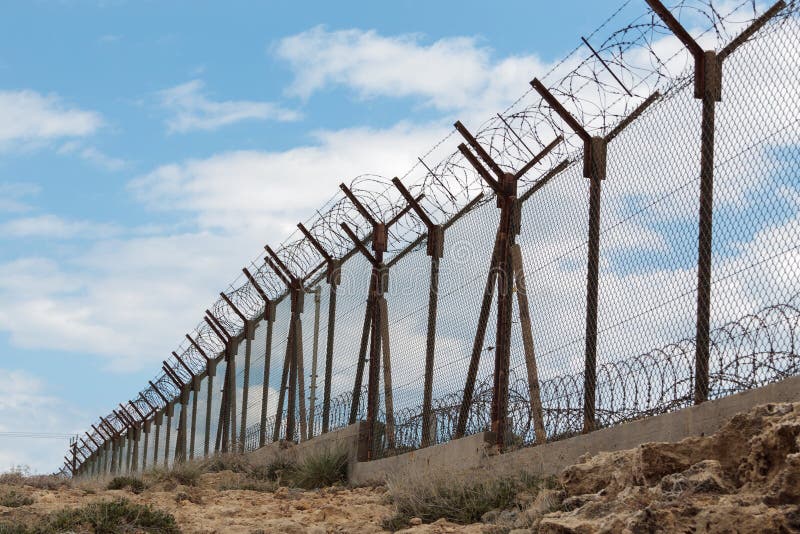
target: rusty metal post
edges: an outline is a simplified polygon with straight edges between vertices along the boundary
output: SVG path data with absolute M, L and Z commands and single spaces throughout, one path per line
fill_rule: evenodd
M 411 208 L 410 203 L 396 214 L 389 222 L 377 221 L 367 209 L 345 184 L 340 184 L 340 188 L 372 228 L 372 252 L 370 252 L 355 232 L 345 223 L 340 223 L 341 227 L 354 243 L 356 248 L 372 264 L 370 289 L 366 308 L 365 331 L 369 328 L 370 345 L 367 402 L 366 432 L 364 437 L 366 441 L 366 460 L 372 459 L 378 454 L 375 439 L 377 429 L 379 404 L 380 360 L 382 353 L 385 359 L 384 368 L 385 397 L 387 425 L 387 435 L 389 446 L 393 448 L 394 436 L 388 434 L 393 431 L 393 424 L 390 355 L 388 351 L 388 324 L 384 327 L 381 323 L 387 321 L 385 307 L 380 305 L 388 288 L 388 268 L 384 262 L 384 254 L 388 248 L 388 229 L 404 216 Z M 360 372 L 357 374 L 351 410 L 351 421 L 355 420 L 360 392 Z M 363 370 L 364 359 L 359 357 L 359 371 Z M 382 351 L 382 344 L 386 347 L 386 351 Z M 365 339 L 362 335 L 362 348 Z M 382 343 L 382 336 L 386 341 Z
M 163 464 L 165 468 L 169 468 L 170 445 L 172 418 L 174 414 L 174 403 L 170 403 L 165 406 L 166 422 L 165 445 L 164 455 L 164 459 Z
M 326 264 L 326 280 L 329 286 L 328 320 L 326 346 L 325 374 L 323 400 L 322 433 L 327 433 L 329 429 L 332 376 L 334 341 L 337 292 L 337 288 L 341 280 L 341 261 L 333 258 L 303 224 L 299 222 L 298 227 L 307 239 L 323 258 Z
M 71 462 L 71 469 L 74 475 L 77 471 L 78 466 L 77 459 L 77 438 L 74 438 L 71 443 L 72 447 Z
M 217 359 L 211 359 L 207 365 L 207 371 L 208 379 L 206 405 L 206 415 L 204 429 L 204 457 L 208 457 L 210 453 L 211 433 L 211 425 L 213 398 L 214 378 L 216 373 Z
M 243 384 L 240 427 L 239 438 L 240 444 L 239 449 L 242 454 L 245 450 L 245 446 L 247 426 L 248 405 L 252 342 L 254 341 L 256 325 L 253 321 L 247 321 L 245 328 L 246 343 L 245 348 L 245 357 L 243 375 Z
M 184 463 L 187 459 L 187 422 L 188 418 L 187 415 L 189 403 L 190 388 L 188 383 L 181 389 L 180 398 L 180 408 L 178 436 L 175 453 L 175 462 Z
M 490 156 L 459 121 L 454 126 L 478 156 L 476 157 L 465 144 L 459 145 L 459 150 L 495 193 L 500 216 L 493 255 L 493 268 L 497 281 L 497 317 L 491 415 L 491 430 L 494 435 L 497 448 L 501 450 L 506 446 L 506 435 L 510 428 L 508 417 L 508 405 L 510 362 L 510 343 L 513 301 L 513 285 L 514 281 L 511 251 L 520 230 L 520 216 L 517 189 L 518 180 L 563 140 L 559 136 L 515 173 L 505 172 Z M 477 336 L 466 387 L 457 429 L 458 434 L 463 435 L 469 412 L 467 390 L 474 386 L 473 366 L 476 373 L 480 350 L 478 342 L 482 343 L 484 325 L 479 325 L 480 341 Z M 485 317 L 491 297 L 486 298 L 490 291 L 488 284 L 484 297 L 484 307 L 480 315 Z M 480 161 L 482 160 L 496 176 L 495 179 Z M 493 285 L 491 271 L 487 282 Z M 545 181 L 541 179 L 538 187 L 543 186 Z M 473 393 L 469 390 L 469 400 Z
M 290 318 L 290 325 L 287 343 L 287 359 L 289 363 L 288 391 L 285 437 L 285 441 L 294 441 L 296 418 L 295 409 L 296 411 L 297 368 L 297 361 L 294 357 L 295 352 L 293 345 L 295 340 L 294 331 L 294 321 Z
M 243 272 L 250 283 L 261 297 L 265 305 L 263 317 L 267 324 L 265 347 L 264 367 L 262 383 L 262 391 L 260 421 L 259 432 L 259 447 L 266 446 L 266 427 L 271 359 L 273 331 L 276 309 L 276 305 L 266 294 L 249 271 L 243 267 Z
M 189 459 L 194 460 L 194 455 L 196 439 L 197 418 L 198 400 L 198 394 L 200 390 L 201 381 L 199 376 L 197 376 L 192 378 L 192 388 L 191 392 L 192 402 L 192 410 L 191 425 L 189 449 Z
M 426 251 L 431 260 L 429 284 L 428 315 L 427 319 L 425 369 L 423 389 L 423 399 L 421 441 L 421 447 L 427 447 L 434 441 L 436 433 L 432 411 L 432 396 L 438 302 L 439 271 L 440 261 L 443 255 L 444 239 L 444 230 L 443 226 L 435 224 L 398 178 L 394 177 L 392 181 L 404 198 L 413 208 L 417 215 L 427 227 L 427 244 Z
M 522 331 L 527 373 L 532 418 L 535 426 L 536 444 L 546 443 L 546 433 L 544 428 L 543 415 L 537 364 L 535 354 L 530 313 L 521 247 L 516 243 L 512 249 L 512 258 L 519 314 Z
M 348 424 L 355 424 L 357 417 L 360 401 L 361 391 L 363 383 L 363 377 L 369 340 L 370 331 L 370 327 L 372 320 L 372 302 L 368 296 L 365 311 L 365 315 L 363 324 L 356 370 L 353 390 L 351 398 L 351 404 Z M 368 295 L 372 293 L 373 289 L 373 281 L 371 277 L 369 285 Z
M 259 446 L 262 447 L 266 445 L 266 424 L 268 409 L 270 372 L 272 346 L 273 342 L 273 332 L 276 308 L 274 303 L 267 302 L 265 306 L 265 318 L 267 325 L 265 347 L 265 354 L 261 406 L 261 414 L 259 438 Z
M 340 279 L 340 264 L 337 262 L 329 271 L 328 279 L 329 287 L 328 318 L 327 329 L 324 388 L 323 397 L 323 410 L 322 433 L 328 433 L 330 426 L 330 411 L 332 380 L 333 357 L 337 296 L 337 289 Z M 331 271 L 337 273 L 332 276 Z
M 264 246 L 269 256 L 265 259 L 275 273 L 283 280 L 290 292 L 291 304 L 291 314 L 289 331 L 287 339 L 287 351 L 285 363 L 288 363 L 289 379 L 289 398 L 287 404 L 287 420 L 286 437 L 287 441 L 293 441 L 294 437 L 296 418 L 299 415 L 301 441 L 306 439 L 305 383 L 304 379 L 302 337 L 302 314 L 304 310 L 304 302 L 305 288 L 302 280 L 295 276 L 288 267 L 269 246 Z M 276 416 L 276 429 L 280 423 L 280 412 Z M 282 399 L 279 394 L 279 410 L 282 410 Z M 295 414 L 296 405 L 299 405 L 299 414 Z
M 151 420 L 145 420 L 142 427 L 144 438 L 142 457 L 142 463 L 141 467 L 143 472 L 147 470 L 147 458 L 149 445 L 151 426 Z
M 315 310 L 313 332 L 312 355 L 312 367 L 310 377 L 311 384 L 310 385 L 309 407 L 308 414 L 308 428 L 307 439 L 312 439 L 314 432 L 314 423 L 316 403 L 317 376 L 318 366 L 318 351 L 321 293 L 321 289 L 318 285 L 314 290 L 314 302 Z
M 160 440 L 160 429 L 163 422 L 163 410 L 155 413 L 154 417 L 155 431 L 154 436 L 153 459 L 153 467 L 157 467 L 158 465 L 159 444 Z
M 776 3 L 756 20 L 718 54 L 712 50 L 705 52 L 659 0 L 645 0 L 655 13 L 684 45 L 695 60 L 694 97 L 702 101 L 700 181 L 698 225 L 698 250 L 697 301 L 694 403 L 699 404 L 706 401 L 709 395 L 710 323 L 711 302 L 713 214 L 714 160 L 715 104 L 722 101 L 722 66 L 725 59 L 786 6 L 783 0 Z
M 281 379 L 279 388 L 273 434 L 273 442 L 279 441 L 280 437 L 281 421 L 286 393 L 291 364 L 291 352 L 287 341 L 287 345 L 281 375 Z
M 249 389 L 249 376 L 252 346 L 256 324 L 247 317 L 231 300 L 225 293 L 221 292 L 220 296 L 226 303 L 238 316 L 243 321 L 243 325 L 245 340 L 245 357 L 243 373 L 243 382 L 240 430 L 238 443 L 236 437 L 236 424 L 235 420 L 236 414 L 237 392 L 235 370 L 235 362 L 233 369 L 231 378 L 232 382 L 231 393 L 231 446 L 240 452 L 244 452 L 247 423 L 247 408 Z
M 591 136 L 537 78 L 530 83 L 541 97 L 581 139 L 584 145 L 583 162 L 583 177 L 590 179 L 589 194 L 589 227 L 588 232 L 585 352 L 583 415 L 583 432 L 590 432 L 596 428 L 596 414 L 597 344 L 599 288 L 600 223 L 602 183 L 607 173 L 607 148 L 609 143 L 659 98 L 660 94 L 655 92 L 642 102 L 631 114 L 626 117 L 609 133 L 605 137 Z
M 497 276 L 498 237 L 496 236 L 489 267 L 481 306 L 466 379 L 454 439 L 459 439 L 465 435 L 468 421 L 481 354 L 483 350 L 484 340 L 496 284 Z

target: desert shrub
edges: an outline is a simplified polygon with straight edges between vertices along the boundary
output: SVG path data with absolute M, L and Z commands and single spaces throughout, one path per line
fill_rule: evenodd
M 306 489 L 311 489 L 325 487 L 344 482 L 347 476 L 347 454 L 341 451 L 329 450 L 307 456 L 300 462 L 296 464 L 289 477 L 294 486 Z
M 34 503 L 34 499 L 30 497 L 12 490 L 4 494 L 0 495 L 0 506 L 15 508 L 30 505 Z
M 246 473 L 251 469 L 251 465 L 245 456 L 239 453 L 226 453 L 212 456 L 201 464 L 201 469 L 205 472 L 212 472 L 231 471 L 237 473 Z
M 199 464 L 192 462 L 187 463 L 177 463 L 169 469 L 163 468 L 154 468 L 145 472 L 143 476 L 146 483 L 152 486 L 162 484 L 168 489 L 173 489 L 176 485 L 180 484 L 188 486 L 197 486 L 203 472 Z
M 134 477 L 126 476 L 117 476 L 112 479 L 107 486 L 108 490 L 129 489 L 133 494 L 138 494 L 146 489 L 146 485 L 143 480 Z
M 74 531 L 79 532 L 89 531 L 98 534 L 110 534 L 132 532 L 151 534 L 179 534 L 180 530 L 174 518 L 171 514 L 143 505 L 136 504 L 124 499 L 91 503 L 80 508 L 66 509 L 53 513 L 31 525 L 0 525 L 0 534 L 39 534 Z
M 39 489 L 55 490 L 61 487 L 70 485 L 70 481 L 62 476 L 54 475 L 32 475 L 29 467 L 24 465 L 13 466 L 9 471 L 0 474 L 0 484 L 14 486 L 30 486 Z
M 187 491 L 182 491 L 177 493 L 175 497 L 176 502 L 188 501 L 195 504 L 202 504 L 202 497 L 199 492 L 196 488 L 187 488 Z
M 524 472 L 510 473 L 494 473 L 486 471 L 458 474 L 447 474 L 429 475 L 425 477 L 398 477 L 389 480 L 387 486 L 389 499 L 396 508 L 396 515 L 385 520 L 384 527 L 391 530 L 395 530 L 405 525 L 410 518 L 418 517 L 427 523 L 443 518 L 458 523 L 467 524 L 479 521 L 484 514 L 490 510 L 508 508 L 514 505 L 517 495 L 522 492 L 536 492 L 544 485 L 540 478 Z
M 191 486 L 195 486 L 199 482 L 202 471 L 201 467 L 192 463 L 185 463 L 181 464 L 176 464 L 171 471 L 171 475 L 174 480 L 180 484 Z
M 31 532 L 26 526 L 16 523 L 12 524 L 8 523 L 0 523 L 0 534 L 27 534 Z
M 266 465 L 262 466 L 255 466 L 251 471 L 252 477 L 282 483 L 286 483 L 292 479 L 293 474 L 297 467 L 296 463 L 288 458 L 283 456 L 278 456 Z

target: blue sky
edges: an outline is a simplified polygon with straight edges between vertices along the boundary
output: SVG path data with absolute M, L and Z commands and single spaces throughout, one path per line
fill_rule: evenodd
M 6 3 L 0 26 L 0 386 L 0 431 L 76 432 L 142 387 L 215 295 L 266 242 L 279 243 L 294 221 L 303 219 L 334 192 L 342 178 L 370 171 L 393 175 L 444 134 L 454 118 L 487 117 L 526 90 L 526 81 L 571 50 L 623 2 L 617 1 L 506 2 L 493 8 L 484 2 L 359 2 L 337 3 L 54 1 Z M 0 436 L 0 469 L 19 462 L 44 471 L 57 465 L 65 442 L 11 440 Z M 641 1 L 626 9 L 641 11 Z

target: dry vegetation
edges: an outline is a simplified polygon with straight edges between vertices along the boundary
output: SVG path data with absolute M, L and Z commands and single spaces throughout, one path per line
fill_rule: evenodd
M 731 419 L 716 435 L 689 439 L 673 444 L 649 443 L 632 450 L 598 454 L 566 469 L 559 478 L 542 480 L 511 465 L 507 472 L 440 473 L 422 478 L 395 475 L 385 487 L 348 487 L 345 481 L 346 456 L 335 452 L 320 454 L 297 463 L 282 454 L 258 465 L 239 455 L 227 455 L 181 465 L 172 470 L 154 469 L 139 477 L 126 476 L 74 483 L 55 477 L 30 476 L 17 472 L 0 475 L 0 534 L 20 534 L 54 532 L 230 533 L 286 533 L 367 532 L 439 533 L 452 532 L 506 534 L 554 533 L 725 532 L 792 532 L 800 530 L 800 403 L 762 406 Z

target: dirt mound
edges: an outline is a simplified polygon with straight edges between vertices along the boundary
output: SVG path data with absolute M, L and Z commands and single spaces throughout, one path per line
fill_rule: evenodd
M 566 469 L 560 477 L 563 492 L 559 510 L 532 518 L 531 526 L 544 533 L 667 532 L 791 532 L 800 529 L 800 404 L 777 404 L 761 406 L 733 418 L 717 433 L 708 437 L 689 438 L 677 443 L 649 443 L 632 450 L 596 455 Z

